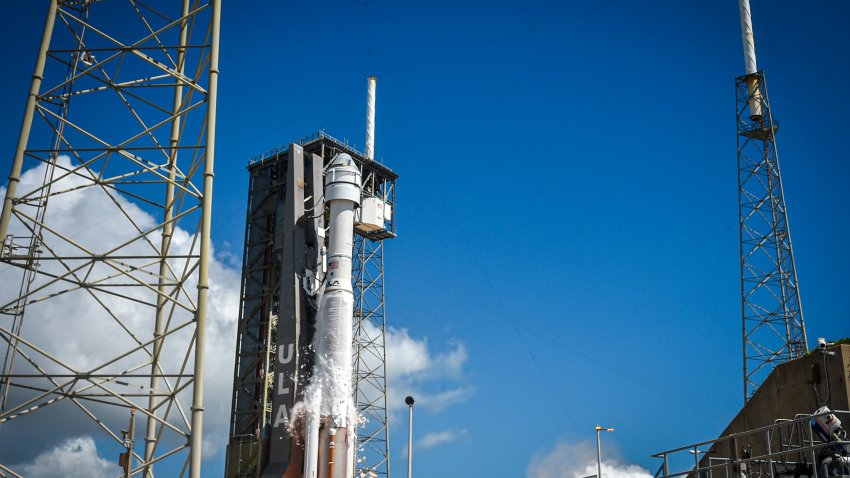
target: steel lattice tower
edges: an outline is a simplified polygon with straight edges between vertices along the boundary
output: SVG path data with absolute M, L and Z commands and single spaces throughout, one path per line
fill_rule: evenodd
M 772 114 L 764 74 L 760 71 L 736 79 L 739 221 L 742 310 L 744 398 L 745 403 L 777 364 L 805 355 L 807 341 L 799 293 L 780 171 L 776 142 L 777 123 Z
M 389 476 L 389 442 L 386 363 L 386 329 L 384 279 L 384 252 L 383 241 L 373 241 L 362 236 L 357 236 L 354 247 L 355 315 L 355 404 L 364 421 L 358 429 L 355 469 L 363 471 L 367 476 L 370 471 L 380 476 Z
M 126 475 L 153 476 L 154 463 L 182 469 L 181 476 L 200 477 L 204 363 L 217 87 L 220 0 L 94 2 L 87 0 L 51 0 L 2 211 L 0 265 L 4 277 L 22 277 L 16 295 L 0 298 L 0 337 L 7 346 L 0 383 L 0 439 L 10 440 L 46 410 L 60 409 L 65 421 L 83 420 L 102 433 L 97 440 L 130 450 Z M 54 336 L 70 333 L 69 326 L 81 327 L 73 335 L 86 350 L 72 350 Z M 139 420 L 140 436 L 121 436 L 133 412 Z M 20 476 L 1 463 L 0 476 Z M 68 221 L 69 213 L 86 218 Z

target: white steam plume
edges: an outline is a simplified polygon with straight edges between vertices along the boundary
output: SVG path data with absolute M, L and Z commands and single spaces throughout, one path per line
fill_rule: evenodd
M 584 478 L 597 474 L 596 450 L 595 445 L 588 442 L 568 443 L 560 440 L 550 451 L 536 453 L 532 458 L 526 473 L 527 478 Z M 619 463 L 615 458 L 603 457 L 602 468 L 602 474 L 604 478 L 653 478 L 650 472 L 640 466 Z M 609 450 L 608 455 L 615 453 Z

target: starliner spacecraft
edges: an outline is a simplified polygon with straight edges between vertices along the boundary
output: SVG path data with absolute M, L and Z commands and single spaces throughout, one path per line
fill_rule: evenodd
M 395 237 L 394 207 L 396 174 L 382 163 L 374 160 L 374 78 L 370 78 L 367 108 L 367 145 L 363 153 L 322 131 L 253 159 L 248 167 L 250 178 L 240 314 L 238 332 L 230 435 L 225 478 L 340 478 L 387 475 L 385 378 L 384 363 L 383 264 L 382 241 Z

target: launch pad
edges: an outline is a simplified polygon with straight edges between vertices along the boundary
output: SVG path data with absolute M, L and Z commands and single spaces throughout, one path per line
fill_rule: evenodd
M 293 420 L 293 407 L 304 399 L 305 389 L 313 373 L 315 359 L 312 345 L 316 327 L 316 292 L 329 263 L 323 254 L 328 246 L 327 227 L 330 221 L 325 209 L 322 185 L 324 172 L 335 155 L 348 154 L 362 173 L 361 207 L 355 212 L 352 278 L 354 297 L 354 395 L 358 418 L 355 469 L 383 477 L 389 474 L 386 391 L 383 275 L 383 240 L 396 237 L 394 214 L 396 172 L 322 131 L 259 156 L 249 161 L 249 189 L 233 394 L 232 414 L 225 477 L 281 476 L 299 466 L 304 442 Z

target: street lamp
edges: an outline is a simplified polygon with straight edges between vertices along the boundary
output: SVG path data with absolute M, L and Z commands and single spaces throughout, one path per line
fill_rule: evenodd
M 409 408 L 409 422 L 408 445 L 408 461 L 407 478 L 412 478 L 412 438 L 413 416 L 413 411 L 414 399 L 412 396 L 408 396 L 404 399 Z
M 601 447 L 600 432 L 602 431 L 611 432 L 615 430 L 612 428 L 602 427 L 596 424 L 595 431 L 596 429 L 597 449 L 597 478 L 602 478 L 601 469 Z
M 695 447 L 694 449 L 689 449 L 689 453 L 693 455 L 694 455 L 695 465 L 696 468 L 699 468 L 699 455 L 702 454 L 706 454 L 710 452 L 707 450 L 699 450 L 699 449 Z
M 698 470 L 700 467 L 700 454 L 706 455 L 715 452 L 712 450 L 701 450 L 697 447 L 692 448 L 694 449 L 689 449 L 689 453 L 694 455 L 694 459 L 695 465 L 694 470 Z M 710 469 L 712 465 L 712 461 L 713 457 L 708 457 L 709 473 L 711 473 Z

